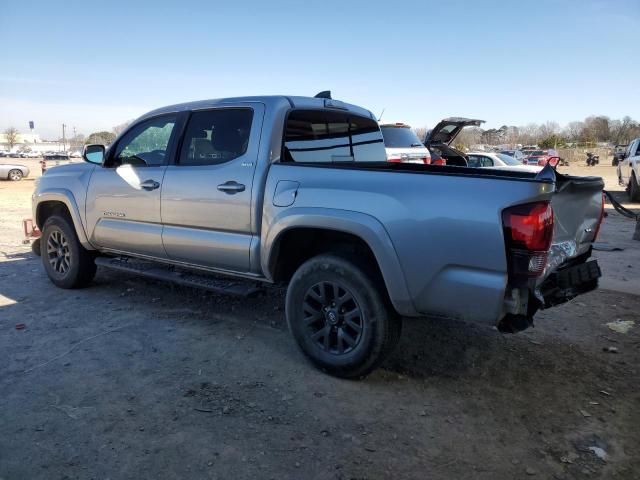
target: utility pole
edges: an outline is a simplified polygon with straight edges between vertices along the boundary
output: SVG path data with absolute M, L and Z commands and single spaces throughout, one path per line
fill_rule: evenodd
M 62 126 L 62 130 L 63 144 L 63 151 L 66 151 L 66 143 L 65 130 L 66 126 L 63 122 Z
M 74 149 L 77 148 L 77 139 L 76 128 L 77 127 L 73 126 L 73 141 L 74 143 L 73 147 Z

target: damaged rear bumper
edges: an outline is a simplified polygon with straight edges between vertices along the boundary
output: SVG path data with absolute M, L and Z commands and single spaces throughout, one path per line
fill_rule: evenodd
M 592 260 L 580 264 L 563 267 L 554 272 L 541 284 L 536 293 L 541 304 L 540 308 L 547 308 L 564 303 L 574 298 L 579 295 L 596 289 L 598 285 L 598 280 L 602 275 L 600 268 L 596 260 Z
M 584 258 L 562 266 L 552 273 L 536 288 L 529 289 L 528 296 L 525 290 L 520 290 L 520 295 L 515 295 L 518 290 L 512 291 L 511 302 L 511 312 L 505 314 L 498 324 L 498 330 L 504 333 L 513 333 L 524 330 L 533 324 L 533 317 L 538 310 L 552 307 L 566 302 L 580 295 L 596 289 L 598 285 L 598 280 L 602 275 L 600 268 L 596 260 L 585 261 Z M 513 311 L 517 304 L 517 311 Z

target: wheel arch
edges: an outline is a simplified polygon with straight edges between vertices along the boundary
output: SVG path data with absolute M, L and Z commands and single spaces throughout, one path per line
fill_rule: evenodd
M 34 209 L 34 220 L 41 231 L 47 218 L 55 214 L 67 216 L 71 221 L 79 241 L 84 248 L 90 250 L 94 250 L 94 247 L 89 243 L 80 214 L 79 208 L 72 195 L 69 191 L 62 189 L 57 189 L 53 191 L 38 193 L 34 199 L 35 204 Z
M 356 212 L 340 210 L 316 208 L 293 208 L 283 212 L 271 222 L 261 246 L 261 267 L 266 277 L 272 281 L 287 281 L 302 263 L 313 256 L 323 253 L 349 253 L 351 249 L 355 249 L 372 261 L 374 267 L 379 273 L 390 301 L 397 312 L 402 315 L 413 316 L 417 314 L 409 293 L 404 275 L 394 247 L 386 230 L 378 220 L 368 215 Z

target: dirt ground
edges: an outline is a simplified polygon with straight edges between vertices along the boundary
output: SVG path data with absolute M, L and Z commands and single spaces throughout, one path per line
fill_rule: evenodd
M 22 242 L 20 219 L 30 216 L 31 179 L 18 183 L 0 182 L 0 479 L 137 479 L 141 478 L 298 479 L 401 479 L 640 478 L 640 242 L 630 240 L 634 224 L 610 210 L 599 240 L 625 250 L 596 253 L 603 271 L 602 288 L 562 306 L 537 314 L 535 328 L 510 336 L 469 324 L 434 319 L 406 320 L 400 346 L 383 367 L 362 381 L 337 380 L 316 370 L 305 361 L 285 329 L 282 289 L 269 288 L 265 295 L 247 301 L 100 270 L 92 287 L 78 291 L 58 290 L 47 280 L 40 262 Z M 616 190 L 614 168 L 571 166 L 571 172 L 603 175 L 611 190 Z M 636 321 L 627 333 L 614 332 L 605 324 L 619 320 Z

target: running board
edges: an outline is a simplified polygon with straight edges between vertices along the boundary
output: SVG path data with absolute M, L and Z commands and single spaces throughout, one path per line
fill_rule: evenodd
M 130 273 L 153 279 L 172 282 L 176 284 L 203 289 L 217 293 L 246 297 L 252 297 L 263 291 L 263 288 L 243 282 L 225 280 L 211 275 L 195 273 L 175 266 L 123 257 L 97 257 L 95 261 L 96 265 Z

